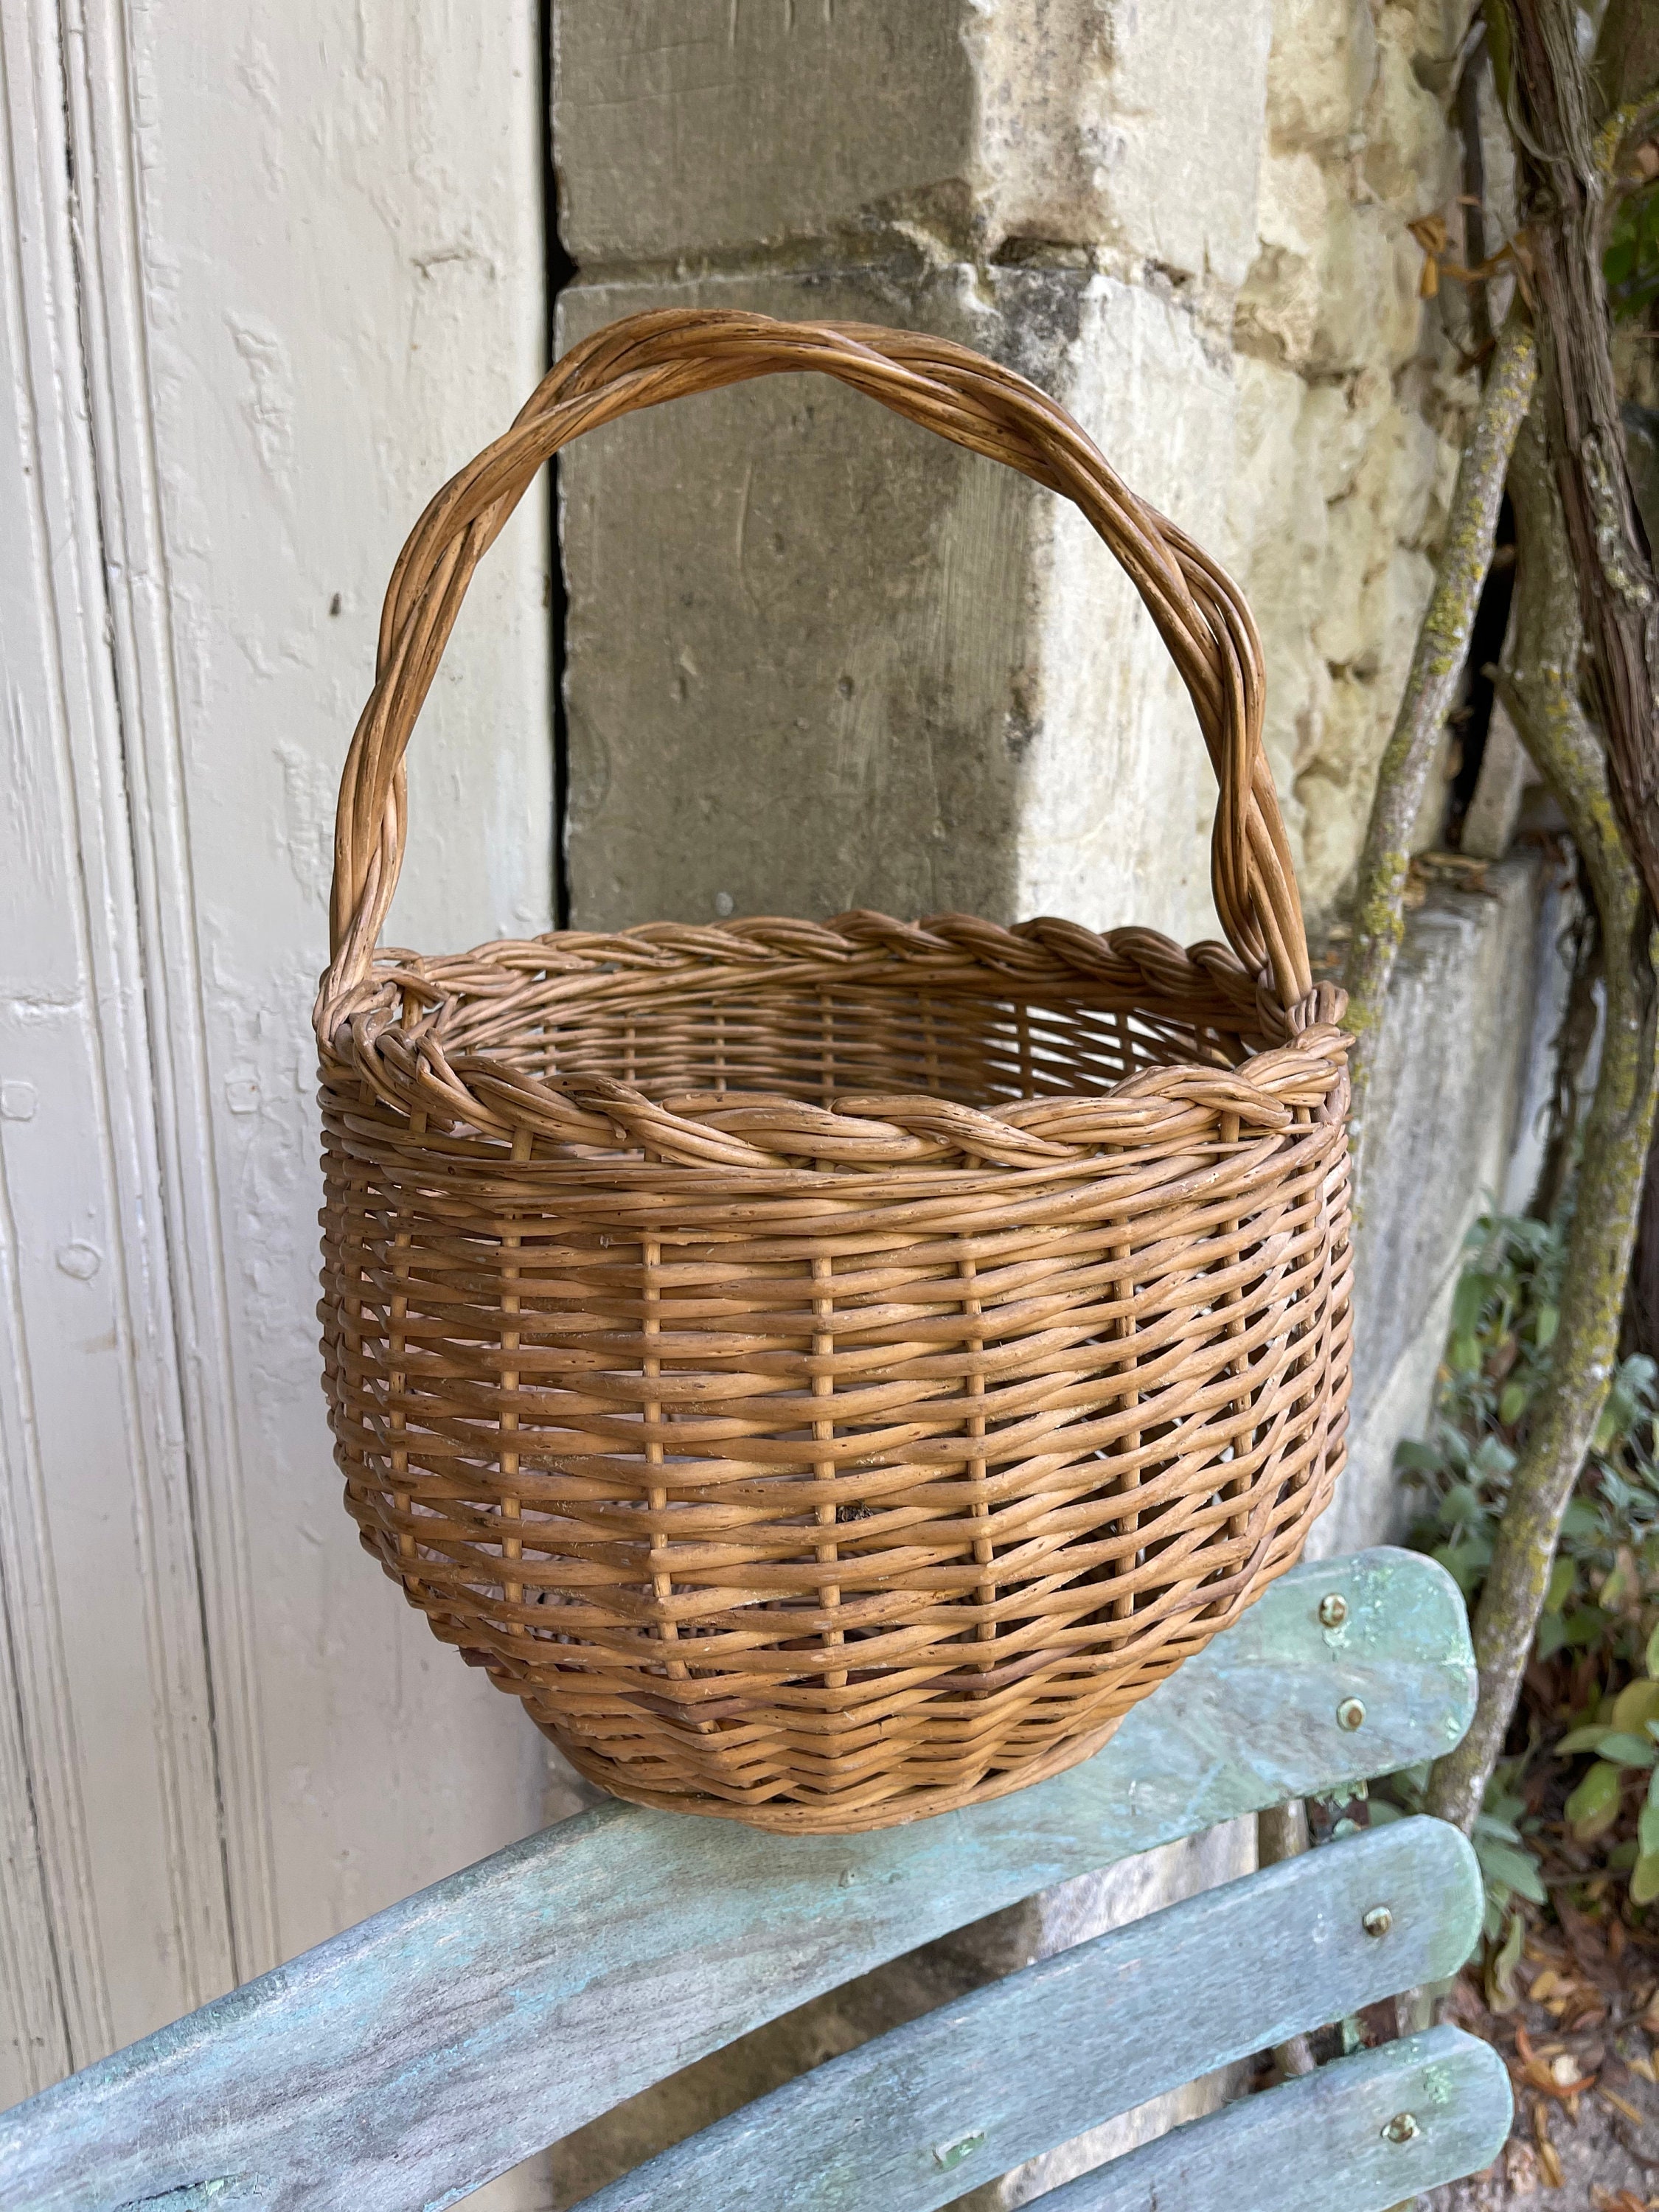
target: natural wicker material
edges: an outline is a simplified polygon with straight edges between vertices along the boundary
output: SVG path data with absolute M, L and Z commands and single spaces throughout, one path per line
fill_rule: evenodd
M 671 311 L 619 322 L 565 356 L 509 431 L 440 493 L 408 541 L 387 593 L 375 687 L 355 736 L 339 798 L 331 965 L 318 1000 L 325 1136 L 324 1352 L 336 1450 L 363 1541 L 446 1639 L 517 1695 L 580 1770 L 625 1797 L 787 1829 L 846 1831 L 899 1822 L 1000 1793 L 1071 1764 L 1295 1559 L 1340 1464 L 1351 1337 L 1341 994 L 1312 983 L 1288 849 L 1260 741 L 1263 676 L 1255 631 L 1234 586 L 1178 530 L 1133 497 L 1071 418 L 1026 382 L 961 349 L 915 333 Z M 1221 787 L 1212 876 L 1231 949 L 1042 920 L 1011 930 L 953 915 L 913 926 L 872 914 L 554 935 L 435 959 L 374 950 L 403 851 L 404 747 L 473 568 L 543 461 L 580 431 L 641 406 L 759 374 L 817 369 L 1075 499 L 1138 586 L 1188 684 Z

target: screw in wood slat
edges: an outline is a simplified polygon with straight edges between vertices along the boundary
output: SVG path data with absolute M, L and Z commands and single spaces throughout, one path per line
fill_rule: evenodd
M 1336 1717 L 1340 1726 L 1346 1730 L 1352 1731 L 1359 1728 L 1365 1718 L 1365 1709 L 1361 1700 L 1357 1698 L 1348 1698 L 1338 1705 Z
M 1395 2144 L 1404 2144 L 1416 2139 L 1421 2133 L 1420 2125 L 1414 2115 L 1407 2111 L 1394 2115 L 1385 2124 L 1382 2131 L 1384 2139 Z
M 1346 1599 L 1336 1592 L 1324 1596 L 1318 1607 L 1318 1620 L 1325 1628 L 1333 1629 L 1341 1626 L 1348 1617 L 1348 1607 Z
M 1365 1934 L 1370 1937 L 1379 1939 L 1386 1936 L 1392 1927 L 1392 1913 L 1386 1905 L 1379 1905 L 1368 1910 L 1363 1917 L 1362 1926 Z

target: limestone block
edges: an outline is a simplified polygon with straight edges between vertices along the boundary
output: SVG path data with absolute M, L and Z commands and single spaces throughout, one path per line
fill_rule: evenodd
M 1331 683 L 1328 664 L 1313 645 L 1312 632 L 1327 597 L 1328 511 L 1325 498 L 1309 496 L 1310 483 L 1325 482 L 1331 474 L 1332 410 L 1346 417 L 1346 402 L 1336 387 L 1309 387 L 1290 369 L 1244 355 L 1235 364 L 1238 404 L 1224 550 L 1249 597 L 1261 633 L 1267 680 L 1264 738 L 1299 860 L 1301 829 L 1294 780 L 1318 755 Z
M 1370 623 L 1376 611 L 1372 587 L 1378 572 L 1379 556 L 1386 562 L 1392 542 L 1380 532 L 1376 508 L 1356 491 L 1332 503 L 1327 510 L 1327 557 L 1323 574 L 1323 600 L 1314 625 L 1313 641 L 1319 653 L 1334 667 L 1346 670 L 1363 665 L 1368 673 L 1376 671 L 1378 640 Z
M 1371 507 L 1379 545 L 1399 542 L 1409 546 L 1422 544 L 1428 532 L 1443 454 L 1448 451 L 1435 429 L 1415 408 L 1395 404 L 1379 416 L 1367 441 L 1353 478 L 1353 495 Z
M 1410 921 L 1392 985 L 1372 1082 L 1368 1177 L 1357 1239 L 1355 1303 L 1358 1314 L 1348 1467 L 1309 1545 L 1312 1557 L 1334 1556 L 1395 1533 L 1403 1510 L 1392 1459 L 1399 1439 L 1425 1432 L 1465 1233 L 1483 1207 L 1504 1197 L 1524 1204 L 1509 1182 L 1517 1148 L 1536 1159 L 1528 1122 L 1538 1087 L 1537 1066 L 1559 1020 L 1559 969 L 1553 952 L 1560 908 L 1537 854 L 1526 854 L 1492 866 L 1482 891 L 1436 888 Z
M 1379 569 L 1365 579 L 1351 631 L 1322 622 L 1319 633 L 1359 642 L 1362 648 L 1351 664 L 1334 668 L 1316 755 L 1295 784 L 1302 814 L 1301 880 L 1305 908 L 1316 922 L 1333 919 L 1346 891 L 1364 839 L 1376 767 L 1395 718 L 1421 616 L 1432 583 L 1432 567 L 1421 554 L 1397 548 Z M 1424 842 L 1432 844 L 1438 836 L 1438 813 Z
M 1369 201 L 1352 198 L 1345 169 L 1332 169 L 1304 150 L 1265 153 L 1259 186 L 1260 247 L 1238 295 L 1236 341 L 1243 349 L 1280 361 L 1309 376 L 1346 374 L 1375 365 L 1397 368 L 1413 357 L 1419 344 L 1422 311 L 1416 294 L 1422 255 L 1396 218 Z
M 1307 150 L 1280 151 L 1264 147 L 1258 189 L 1259 252 L 1249 270 L 1237 302 L 1236 338 L 1251 350 L 1296 367 L 1312 360 L 1323 308 L 1323 247 L 1328 223 L 1327 178 L 1320 162 Z
M 559 171 L 561 230 L 568 252 L 590 274 L 619 264 L 672 264 L 681 257 L 751 252 L 757 246 L 842 235 L 863 223 L 919 220 L 963 229 L 972 185 L 976 89 L 962 33 L 968 0 L 897 9 L 877 0 L 840 0 L 837 6 L 735 5 L 732 0 L 561 0 L 556 10 L 555 146 Z
M 1018 712 L 1027 654 L 1023 583 L 1037 492 L 1012 474 L 949 446 L 823 378 L 767 379 L 629 418 L 583 440 L 562 461 L 571 779 L 568 847 L 574 921 L 585 927 L 762 911 L 826 915 L 859 903 L 915 915 L 956 907 L 1012 918 L 1015 813 L 1028 726 Z M 574 288 L 562 300 L 561 345 L 616 315 L 675 300 L 866 321 L 911 322 L 920 304 L 933 328 L 983 348 L 995 319 L 945 277 L 915 299 L 850 277 Z
M 1177 22 L 1127 0 L 940 0 L 898 9 L 878 0 L 839 0 L 836 6 L 735 6 L 731 0 L 641 0 L 624 10 L 601 0 L 564 0 L 556 13 L 556 128 L 565 242 L 585 270 L 726 257 L 830 240 L 840 253 L 864 258 L 884 232 L 920 231 L 947 254 L 992 258 L 1010 240 L 1114 248 L 1188 278 L 1237 286 L 1254 252 L 1255 155 L 1264 103 L 1268 27 L 1263 11 L 1200 0 Z
M 1287 149 L 1301 148 L 1334 156 L 1345 154 L 1371 88 L 1376 65 L 1376 39 L 1369 0 L 1275 0 L 1267 76 L 1267 121 L 1274 143 Z
M 1241 283 L 1255 251 L 1255 155 L 1265 107 L 1269 24 L 1261 8 L 1239 9 L 1223 0 L 1195 0 L 1176 18 L 1123 0 L 995 0 L 973 13 L 969 40 L 981 92 L 984 233 L 988 241 L 1024 237 L 1112 245 L 1187 280 L 1212 280 L 1230 290 Z
M 1416 355 L 1421 337 L 1421 307 L 1417 290 L 1423 257 L 1397 216 L 1368 200 L 1356 201 L 1344 190 L 1329 194 L 1322 272 L 1322 313 L 1308 367 L 1326 374 L 1378 362 L 1399 368 Z
M 560 344 L 631 309 L 681 301 L 920 326 L 1003 358 L 1071 406 L 1129 483 L 1234 564 L 1261 620 L 1269 672 L 1267 744 L 1316 916 L 1348 878 L 1423 596 L 1442 450 L 1420 418 L 1419 252 L 1360 173 L 1360 125 L 1422 145 L 1429 110 L 1399 76 L 1419 52 L 1394 24 L 1384 88 L 1370 0 L 1201 0 L 1182 10 L 1117 0 L 835 1 L 560 0 L 553 14 L 563 224 L 580 272 L 561 301 Z M 1102 926 L 1133 919 L 1187 938 L 1212 933 L 1205 855 L 1214 792 L 1189 709 L 1143 610 L 1081 520 L 1046 494 L 818 378 L 784 378 L 684 402 L 606 428 L 561 457 L 562 543 L 568 586 L 569 876 L 579 926 L 765 910 L 823 915 L 857 902 L 913 915 L 957 905 L 1003 919 L 1046 908 Z M 1020 1908 L 801 2009 L 559 2148 L 560 2203 L 805 2067 L 1013 1966 L 1249 1866 L 1248 1830 L 1187 1844 Z M 1392 1437 L 1425 1395 L 1424 1299 L 1405 1267 L 1372 1261 L 1379 1342 L 1365 1383 L 1384 1473 L 1349 1478 L 1334 1511 L 1388 1519 Z M 1502 1057 L 1523 1024 L 1493 980 L 1498 899 L 1463 917 L 1480 986 L 1422 980 L 1419 1029 L 1443 991 L 1451 1011 L 1426 1048 L 1479 1064 L 1455 1098 L 1467 1121 Z M 1018 2203 L 1214 2096 L 1212 2084 L 1048 2159 L 978 2201 Z M 1459 1210 L 1475 1183 L 1461 1121 L 1449 1133 Z
M 1365 369 L 1339 384 L 1318 383 L 1305 387 L 1304 436 L 1307 453 L 1317 467 L 1320 494 L 1327 502 L 1346 497 L 1354 488 L 1355 477 L 1381 422 L 1394 404 L 1390 380 L 1375 369 Z
M 1405 220 L 1439 210 L 1459 189 L 1456 146 L 1447 129 L 1440 99 L 1421 81 L 1420 64 L 1438 48 L 1443 30 L 1438 21 L 1419 25 L 1417 10 L 1407 3 L 1383 6 L 1376 24 L 1376 70 L 1364 112 L 1364 179 L 1379 199 Z
M 1209 840 L 1216 805 L 1215 783 L 1192 710 L 1172 663 L 1135 595 L 1084 519 L 1068 505 L 1044 499 L 1036 514 L 1037 556 L 1026 603 L 1030 641 L 1024 680 L 1033 736 L 1022 763 L 1014 894 L 1019 913 L 1057 912 L 1099 927 L 1133 921 L 1188 942 L 1218 930 L 1209 890 Z M 1209 355 L 1189 313 L 1149 290 L 1097 276 L 1084 291 L 1080 326 L 1049 383 L 1137 491 L 1208 546 L 1222 540 L 1233 443 L 1234 386 Z
M 571 786 L 568 850 L 574 918 L 584 927 L 765 910 L 824 915 L 860 903 L 913 915 L 961 907 L 997 918 L 1057 909 L 1093 924 L 1136 921 L 1186 939 L 1215 933 L 1206 858 L 1214 787 L 1190 709 L 1145 610 L 1086 525 L 1053 497 L 820 379 L 766 380 L 625 420 L 573 447 L 562 465 Z M 1128 480 L 1206 541 L 1218 538 L 1231 458 L 1232 389 L 1184 308 L 1144 289 L 1079 270 L 998 269 L 976 283 L 949 270 L 904 291 L 868 276 L 573 287 L 562 299 L 562 344 L 617 313 L 674 298 L 927 326 L 1005 357 L 1073 406 Z

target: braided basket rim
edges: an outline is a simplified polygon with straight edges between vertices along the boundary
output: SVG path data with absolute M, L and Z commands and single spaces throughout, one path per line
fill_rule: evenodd
M 460 955 L 426 956 L 386 947 L 319 1039 L 325 1058 L 349 1067 L 384 1103 L 449 1133 L 465 1123 L 489 1139 L 521 1130 L 560 1149 L 647 1151 L 665 1166 L 764 1175 L 852 1170 L 1060 1168 L 1109 1152 L 1196 1138 L 1227 1115 L 1253 1136 L 1289 1130 L 1299 1108 L 1322 1120 L 1340 1117 L 1346 1105 L 1345 994 L 1322 984 L 1287 1018 L 1227 946 L 1207 939 L 1188 948 L 1141 927 L 1098 933 L 1047 916 L 1007 927 L 953 914 L 911 923 L 862 910 L 820 924 L 762 915 L 709 926 L 654 922 L 617 933 L 556 931 L 534 939 L 495 940 Z M 1280 1031 L 1285 1038 L 1229 1067 L 1193 1058 L 1143 1069 L 1109 1087 L 975 1108 L 932 1092 L 836 1095 L 831 1107 L 774 1092 L 700 1091 L 654 1097 L 638 1086 L 599 1074 L 526 1073 L 501 1049 L 467 1049 L 454 1033 L 470 1004 L 510 1014 L 513 976 L 560 979 L 537 990 L 536 1012 L 706 994 L 712 979 L 730 979 L 733 989 L 835 983 L 877 990 L 930 983 L 981 996 L 1105 988 L 1126 1008 L 1224 1027 L 1243 1038 Z

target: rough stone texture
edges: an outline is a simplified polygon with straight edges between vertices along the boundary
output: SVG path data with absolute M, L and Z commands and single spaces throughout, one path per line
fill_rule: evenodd
M 1463 15 L 1446 0 L 1205 0 L 1177 10 L 1116 0 L 946 0 L 902 9 L 872 0 L 555 0 L 556 131 L 563 235 L 578 274 L 560 301 L 561 345 L 631 309 L 684 301 L 925 327 L 1009 362 L 1072 408 L 1128 482 L 1235 566 L 1261 623 L 1269 669 L 1268 744 L 1316 924 L 1340 910 L 1431 580 L 1472 386 L 1458 378 L 1456 301 L 1424 309 L 1411 219 L 1454 209 L 1457 152 L 1443 118 Z M 869 904 L 910 915 L 957 905 L 1005 920 L 1042 911 L 1212 935 L 1206 847 L 1214 793 L 1192 716 L 1145 612 L 1079 518 L 1040 492 L 817 378 L 750 384 L 611 426 L 562 457 L 573 918 L 580 926 Z M 1328 1553 L 1394 1522 L 1393 1444 L 1425 1416 L 1451 1269 L 1483 1182 L 1502 1182 L 1526 1063 L 1541 893 L 1528 865 L 1494 872 L 1494 897 L 1437 897 L 1413 922 L 1390 1036 L 1400 1146 L 1383 1146 L 1363 1258 L 1358 1445 L 1341 1501 L 1320 1532 Z M 1253 1838 L 1232 1832 L 1060 1892 L 806 2008 L 560 2147 L 561 2202 L 796 2071 L 998 1971 L 1249 1865 Z M 1170 2100 L 997 2186 L 996 2202 L 1017 2203 L 1171 2119 Z M 1407 1115 L 1425 1103 L 1442 1116 L 1433 1152 L 1441 1218 L 1424 1227 L 1422 1127 Z M 1443 778 L 1417 842 L 1437 842 Z M 1182 2118 L 1218 2094 L 1212 2083 L 1186 2094 Z
M 1352 872 L 1374 775 L 1424 607 L 1470 386 L 1448 333 L 1461 302 L 1422 306 L 1411 218 L 1455 207 L 1457 149 L 1442 113 L 1462 19 L 1439 6 L 1296 0 L 1179 15 L 1079 0 L 733 8 L 722 0 L 611 9 L 588 1 L 556 10 L 562 227 L 580 276 L 562 303 L 565 335 L 635 306 L 689 298 L 923 325 L 1011 361 L 1072 406 L 1132 483 L 1236 563 L 1261 620 L 1270 669 L 1268 738 L 1316 922 L 1332 917 Z M 749 386 L 567 459 L 572 523 L 602 501 L 608 559 L 566 542 L 573 596 L 571 866 L 575 918 L 603 925 L 657 912 L 701 917 L 720 890 L 742 911 L 784 903 L 823 910 L 857 896 L 901 908 L 939 895 L 1006 917 L 1041 906 L 1196 932 L 1211 927 L 1202 868 L 1167 831 L 1208 817 L 1209 794 L 1186 711 L 1147 624 L 1080 524 L 1024 489 L 974 485 L 985 470 L 842 395 Z M 735 791 L 756 808 L 782 753 L 799 800 L 793 825 L 679 865 L 688 787 L 724 823 Z M 686 576 L 697 585 L 662 672 L 647 674 L 665 611 Z M 699 771 L 715 732 L 732 763 L 712 782 Z M 672 762 L 658 702 L 673 695 Z
M 665 915 L 876 904 L 907 913 L 958 903 L 1002 919 L 1048 906 L 1100 924 L 1136 920 L 1185 937 L 1213 933 L 1205 848 L 1213 799 L 1196 728 L 1150 623 L 1088 529 L 1052 499 L 816 380 L 781 379 L 618 426 L 571 451 L 562 465 L 569 590 L 570 871 L 574 920 L 601 926 Z M 1254 162 L 1265 94 L 1265 15 L 1193 27 L 1204 69 L 1144 10 L 1034 4 L 898 11 L 845 0 L 835 9 L 568 7 L 558 13 L 558 146 L 568 242 L 580 272 L 561 301 L 561 342 L 628 309 L 678 299 L 924 325 L 1006 360 L 1071 404 L 1131 483 L 1211 544 L 1223 538 L 1237 392 L 1227 368 L 1233 292 L 1254 252 Z M 761 149 L 751 163 L 724 159 L 736 141 Z
M 1445 326 L 1459 301 L 1424 308 L 1416 294 L 1424 256 L 1406 228 L 1412 218 L 1438 211 L 1455 216 L 1458 153 L 1441 107 L 1462 21 L 1436 5 L 1368 5 L 1364 0 L 1275 0 L 1259 189 L 1261 249 L 1239 294 L 1235 334 L 1241 415 L 1229 549 L 1263 629 L 1270 678 L 1267 743 L 1297 848 L 1304 901 L 1316 923 L 1333 918 L 1355 867 L 1378 759 L 1396 710 L 1449 495 L 1464 411 L 1472 398 Z
M 1215 931 L 1206 875 L 1214 787 L 1192 715 L 1167 656 L 1127 581 L 1079 516 L 1037 489 L 820 379 L 778 378 L 625 420 L 572 449 L 563 478 L 563 542 L 569 580 L 570 875 L 577 923 L 607 927 L 667 914 L 701 921 L 730 910 L 831 912 L 864 903 L 908 915 L 959 907 L 1002 920 L 1050 909 L 1102 926 L 1132 920 L 1187 938 Z M 561 304 L 565 343 L 626 309 L 684 298 L 793 315 L 915 323 L 1001 356 L 1066 396 L 1135 483 L 1213 540 L 1231 452 L 1231 392 L 1177 304 L 1104 273 L 1022 269 L 917 269 L 902 286 L 890 270 L 578 287 Z

